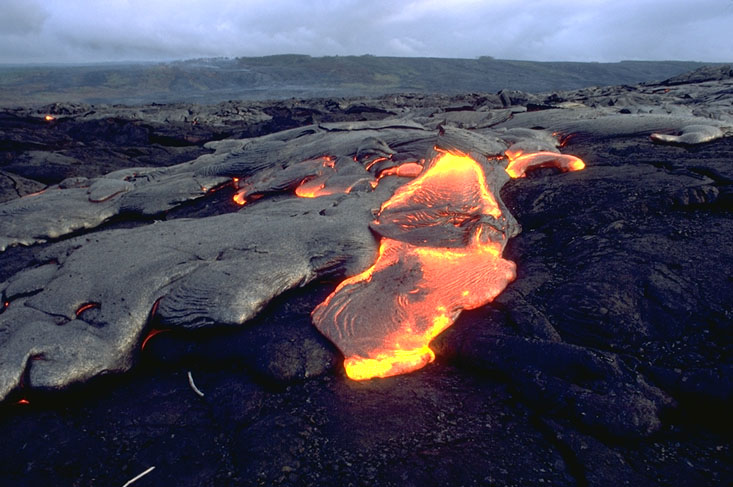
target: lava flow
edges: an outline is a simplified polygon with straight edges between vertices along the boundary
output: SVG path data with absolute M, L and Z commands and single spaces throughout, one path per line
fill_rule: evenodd
M 371 268 L 342 282 L 312 313 L 313 322 L 320 331 L 338 346 L 344 355 L 346 375 L 355 380 L 392 376 L 417 370 L 433 360 L 435 356 L 429 345 L 430 341 L 454 322 L 462 310 L 479 307 L 493 300 L 515 277 L 515 264 L 500 256 L 507 238 L 499 228 L 505 221 L 495 196 L 489 189 L 481 165 L 467 155 L 439 151 L 438 155 L 428 170 L 398 190 L 382 207 L 372 227 L 383 235 L 377 260 Z M 581 169 L 582 160 L 554 154 L 552 158 L 541 153 L 533 158 L 529 156 L 506 171 L 512 177 L 521 177 L 527 167 L 551 165 L 567 170 Z M 454 238 L 457 227 L 462 238 Z
M 305 179 L 296 187 L 295 192 L 296 196 L 304 198 L 313 198 L 330 195 L 335 193 L 335 191 L 326 188 L 326 183 L 330 175 L 324 174 L 316 177 Z
M 505 153 L 510 162 L 505 171 L 513 178 L 523 177 L 527 168 L 532 167 L 554 167 L 564 171 L 574 171 L 581 170 L 585 167 L 585 163 L 579 158 L 575 156 L 546 151 L 535 152 L 526 154 L 520 151 L 515 152 L 507 150 Z

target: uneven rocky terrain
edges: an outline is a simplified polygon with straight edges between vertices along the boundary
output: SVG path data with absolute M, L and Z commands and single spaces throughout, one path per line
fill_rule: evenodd
M 715 66 L 655 84 L 595 88 L 538 95 L 506 90 L 496 94 L 417 95 L 204 105 L 99 106 L 62 104 L 0 112 L 0 382 L 1 483 L 11 485 L 121 485 L 153 466 L 135 485 L 697 485 L 729 485 L 733 477 L 729 412 L 733 406 L 731 339 L 732 297 L 733 70 Z M 488 305 L 466 311 L 431 344 L 436 360 L 411 374 L 355 382 L 344 375 L 342 353 L 313 326 L 311 313 L 345 278 L 366 270 L 376 259 L 380 238 L 441 241 L 446 249 L 482 233 L 501 246 L 504 258 L 516 263 L 516 279 Z M 460 224 L 417 226 L 405 234 L 372 223 L 394 191 L 432 163 L 434 150 L 458 150 L 478 160 L 499 200 L 503 221 L 470 213 Z M 564 172 L 542 164 L 522 178 L 509 179 L 504 168 L 519 151 L 578 155 L 586 164 L 582 171 Z M 391 313 L 361 307 L 370 317 Z

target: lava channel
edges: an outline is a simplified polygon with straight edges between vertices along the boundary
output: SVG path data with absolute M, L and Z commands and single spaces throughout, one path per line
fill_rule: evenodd
M 482 166 L 467 155 L 442 152 L 438 149 L 439 155 L 420 176 L 400 188 L 382 207 L 372 227 L 383 235 L 377 260 L 369 269 L 342 282 L 333 293 L 314 309 L 312 316 L 315 326 L 341 350 L 345 357 L 344 365 L 347 376 L 355 380 L 392 376 L 416 370 L 433 361 L 435 356 L 429 345 L 433 338 L 454 323 L 462 310 L 480 307 L 492 301 L 516 276 L 514 263 L 500 256 L 506 242 L 504 233 L 494 229 L 505 221 L 495 198 L 488 187 Z M 560 156 L 552 158 L 543 154 L 533 159 L 523 159 L 515 171 L 506 171 L 512 177 L 521 177 L 527 167 L 552 164 L 567 170 L 581 169 L 580 165 Z M 398 222 L 404 232 L 402 241 L 399 232 L 381 232 L 380 227 Z M 460 228 L 465 237 L 458 240 L 446 237 L 445 227 L 452 229 Z M 412 238 L 418 227 L 423 228 L 418 239 Z

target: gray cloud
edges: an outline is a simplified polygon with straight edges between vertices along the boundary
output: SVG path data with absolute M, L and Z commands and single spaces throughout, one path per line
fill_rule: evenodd
M 5 36 L 18 36 L 23 37 L 29 35 L 37 34 L 41 29 L 47 17 L 46 13 L 37 1 L 30 0 L 4 0 L 0 7 L 0 32 Z
M 707 61 L 733 61 L 733 45 L 728 32 L 733 22 L 733 3 L 729 0 L 590 0 L 531 0 L 520 2 L 509 0 L 431 0 L 396 2 L 389 0 L 317 0 L 306 2 L 295 0 L 157 0 L 111 0 L 103 2 L 72 0 L 39 3 L 27 0 L 3 0 L 0 9 L 0 62 L 82 62 L 128 60 L 161 60 L 211 56 L 252 56 L 283 53 L 326 55 L 368 54 L 405 56 L 474 57 L 485 55 L 509 59 L 597 61 L 616 61 L 624 59 L 677 59 Z

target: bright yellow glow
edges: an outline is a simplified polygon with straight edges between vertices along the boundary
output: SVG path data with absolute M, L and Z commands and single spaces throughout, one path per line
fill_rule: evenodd
M 555 167 L 563 171 L 575 171 L 585 169 L 585 163 L 579 158 L 575 156 L 546 151 L 525 154 L 520 151 L 511 151 L 507 150 L 505 153 L 510 162 L 505 170 L 511 178 L 517 178 L 524 177 L 527 169 L 533 167 Z
M 326 195 L 333 194 L 325 188 L 325 178 L 317 177 L 316 178 L 305 180 L 295 189 L 295 193 L 298 197 L 305 198 L 314 198 Z
M 382 161 L 387 160 L 387 157 L 378 157 L 366 164 L 365 169 L 368 171 L 376 164 Z M 354 161 L 357 161 L 356 157 Z
M 572 171 L 576 171 L 584 169 L 586 167 L 584 161 L 583 161 L 577 157 L 576 160 L 571 161 L 568 165 L 569 170 Z
M 436 149 L 440 154 L 428 171 L 423 172 L 420 176 L 409 183 L 399 188 L 392 197 L 382 205 L 380 212 L 392 206 L 404 205 L 416 202 L 430 206 L 433 198 L 448 198 L 457 191 L 472 192 L 477 192 L 481 206 L 479 212 L 498 218 L 501 214 L 497 201 L 488 188 L 482 168 L 478 163 L 465 154 L 446 152 L 436 147 Z M 428 186 L 430 191 L 424 191 Z
M 482 242 L 480 225 L 466 247 L 450 248 L 418 246 L 390 238 L 382 238 L 378 256 L 373 266 L 359 274 L 344 280 L 330 296 L 313 311 L 314 323 L 345 352 L 345 367 L 348 377 L 357 380 L 391 376 L 417 370 L 435 359 L 429 345 L 432 339 L 451 325 L 463 309 L 472 309 L 490 302 L 515 276 L 515 265 L 501 257 L 502 244 L 492 241 Z M 417 178 L 398 189 L 381 208 L 417 207 L 432 204 L 440 207 L 453 205 L 469 214 L 501 215 L 496 199 L 489 190 L 481 166 L 468 156 L 441 151 L 434 163 Z M 360 303 L 361 292 L 369 286 L 382 290 L 388 297 L 379 301 L 396 307 L 392 312 L 375 312 L 372 317 L 367 313 L 371 303 Z M 420 268 L 414 289 L 390 295 L 391 277 L 399 274 L 400 265 L 407 269 Z M 347 353 L 352 347 L 363 348 L 364 339 L 370 344 L 367 353 Z M 354 308 L 361 314 L 354 317 Z M 352 309 L 349 300 L 356 302 Z
M 422 165 L 416 162 L 407 162 L 397 166 L 388 168 L 380 172 L 378 178 L 380 179 L 384 177 L 393 175 L 400 177 L 408 177 L 413 178 L 419 176 L 423 169 Z
M 378 353 L 375 358 L 367 358 L 356 356 L 346 358 L 344 362 L 345 371 L 348 377 L 353 380 L 365 380 L 377 377 L 382 378 L 401 374 L 416 370 L 433 361 L 435 356 L 431 349 L 427 346 L 412 350 L 400 350 L 389 353 Z
M 246 204 L 248 202 L 247 201 L 245 197 L 246 190 L 242 189 L 236 192 L 233 197 L 233 201 L 237 204 L 241 206 Z
M 314 324 L 341 349 L 345 356 L 344 367 L 349 378 L 357 380 L 391 376 L 416 370 L 433 361 L 435 356 L 429 345 L 432 339 L 451 325 L 463 310 L 476 308 L 491 302 L 517 276 L 514 263 L 502 258 L 502 243 L 481 235 L 488 228 L 476 223 L 467 245 L 447 248 L 414 245 L 392 238 L 382 237 L 376 263 L 362 273 L 344 280 L 331 295 L 312 312 Z M 445 224 L 445 214 L 462 215 L 454 222 L 470 225 L 484 215 L 501 217 L 497 200 L 488 186 L 481 165 L 467 155 L 442 151 L 436 148 L 440 155 L 419 176 L 398 189 L 380 210 L 380 218 L 388 218 L 387 209 L 408 224 L 419 217 L 421 225 Z M 548 152 L 528 154 L 506 152 L 510 162 L 506 170 L 511 177 L 522 177 L 528 167 L 554 166 L 569 171 L 582 169 L 585 165 L 578 157 Z M 424 208 L 441 209 L 431 213 Z M 412 210 L 422 213 L 417 217 L 413 216 Z

